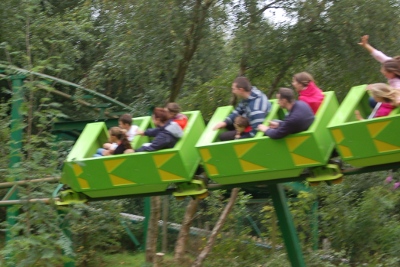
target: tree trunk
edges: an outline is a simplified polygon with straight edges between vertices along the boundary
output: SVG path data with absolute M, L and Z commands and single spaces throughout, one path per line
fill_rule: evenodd
M 161 197 L 159 196 L 154 196 L 156 197 L 151 197 L 151 210 L 149 224 L 147 231 L 146 253 L 146 262 L 151 263 L 153 263 L 157 247 L 158 228 L 158 222 L 160 219 L 161 201 Z
M 196 0 L 195 5 L 193 9 L 193 19 L 190 28 L 187 33 L 184 43 L 184 47 L 182 53 L 182 59 L 179 61 L 177 69 L 173 78 L 170 90 L 169 102 L 175 102 L 178 95 L 183 84 L 186 73 L 193 56 L 197 50 L 199 44 L 203 37 L 203 30 L 204 24 L 207 18 L 209 8 L 217 1 L 213 0 L 206 0 L 203 4 L 203 0 Z
M 169 196 L 162 196 L 163 200 L 162 217 L 163 222 L 162 229 L 162 251 L 163 253 L 167 253 L 168 245 L 167 241 L 168 241 L 167 235 L 168 233 L 168 224 L 169 206 Z
M 268 94 L 268 98 L 272 98 L 273 94 L 278 91 L 277 85 L 278 85 L 286 74 L 286 73 L 295 60 L 296 58 L 296 56 L 291 56 L 285 63 L 283 67 L 282 67 L 271 85 L 271 87 Z
M 217 235 L 218 235 L 228 216 L 233 207 L 239 192 L 240 188 L 234 188 L 231 192 L 231 196 L 229 201 L 215 226 L 213 229 L 205 247 L 198 256 L 194 263 L 193 262 L 192 267 L 201 267 L 207 256 L 211 251 L 215 243 Z
M 193 217 L 197 210 L 199 199 L 191 199 L 187 207 L 178 237 L 175 248 L 174 261 L 178 264 L 182 263 L 183 261 L 186 249 L 187 241 L 189 237 L 191 224 L 192 224 Z

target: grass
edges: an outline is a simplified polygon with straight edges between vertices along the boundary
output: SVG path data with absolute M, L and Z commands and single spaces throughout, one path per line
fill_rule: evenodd
M 145 254 L 143 253 L 137 253 L 133 254 L 127 253 L 122 253 L 120 254 L 102 255 L 103 261 L 100 267 L 112 267 L 129 266 L 133 266 L 138 267 L 145 266 Z
M 133 254 L 127 253 L 121 253 L 119 254 L 103 255 L 102 258 L 103 258 L 103 262 L 102 263 L 99 267 L 119 267 L 123 266 L 138 267 L 144 267 L 153 266 L 145 263 L 145 253 L 137 253 Z M 173 257 L 172 255 L 165 255 L 165 257 L 164 258 L 166 262 L 172 261 Z

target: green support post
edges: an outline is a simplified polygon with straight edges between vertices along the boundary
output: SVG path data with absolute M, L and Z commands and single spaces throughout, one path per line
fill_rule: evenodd
M 272 197 L 275 210 L 278 218 L 279 224 L 285 244 L 289 259 L 293 267 L 306 267 L 303 256 L 300 244 L 293 221 L 287 202 L 285 193 L 281 184 L 273 184 L 268 186 L 270 193 Z
M 252 216 L 247 215 L 245 218 L 249 221 L 253 229 L 257 234 L 260 239 L 261 237 L 262 242 L 264 242 L 264 238 L 262 236 L 261 230 L 260 230 L 255 222 L 251 217 Z
M 21 159 L 22 137 L 22 116 L 20 113 L 20 108 L 23 101 L 23 92 L 22 88 L 23 84 L 23 81 L 26 77 L 23 75 L 11 75 L 12 85 L 12 89 L 13 95 L 12 99 L 11 120 L 11 127 L 10 158 L 9 167 L 11 171 L 14 168 L 16 164 L 20 163 Z M 13 206 L 8 206 L 6 214 L 7 221 L 6 242 L 8 242 L 12 239 L 12 235 L 10 231 L 11 227 L 16 224 L 16 218 L 19 213 Z M 18 191 L 13 189 L 12 188 L 13 192 L 8 196 L 8 200 L 18 200 Z M 13 179 L 17 180 L 19 179 L 16 175 Z M 14 266 L 7 262 L 8 266 Z M 6 262 L 8 261 L 6 258 Z
M 12 104 L 11 117 L 11 133 L 10 156 L 10 161 L 9 166 L 12 170 L 21 160 L 22 136 L 22 116 L 20 113 L 20 108 L 23 101 L 23 90 L 22 92 L 23 81 L 26 77 L 22 75 L 11 75 L 12 84 L 13 98 Z M 18 212 L 12 206 L 7 208 L 7 222 L 9 226 L 15 225 L 16 221 L 15 217 L 18 216 Z M 13 190 L 15 191 L 9 196 L 8 200 L 14 200 L 18 199 L 18 194 L 17 190 Z M 6 241 L 9 241 L 11 239 L 11 235 L 9 231 L 7 231 L 6 236 Z M 18 180 L 18 176 L 13 179 Z
M 132 241 L 135 245 L 135 246 L 140 247 L 141 245 L 135 236 L 129 228 L 128 226 L 123 219 L 121 219 L 121 223 L 125 230 L 128 235 Z

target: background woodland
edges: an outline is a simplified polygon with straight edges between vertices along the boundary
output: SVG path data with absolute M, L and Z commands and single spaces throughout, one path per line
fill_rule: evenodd
M 150 108 L 174 101 L 178 102 L 184 110 L 200 110 L 205 120 L 209 120 L 216 108 L 231 103 L 231 83 L 237 75 L 246 75 L 252 83 L 273 99 L 278 87 L 290 87 L 293 74 L 307 70 L 313 75 L 318 86 L 325 91 L 335 91 L 340 102 L 352 86 L 376 82 L 387 82 L 379 70 L 380 66 L 358 43 L 362 35 L 369 34 L 371 45 L 391 56 L 400 55 L 400 1 L 394 0 L 92 0 L 2 0 L 0 15 L 0 63 L 57 77 L 80 85 L 108 96 L 132 107 L 134 116 L 147 115 Z M 400 193 L 391 189 L 393 184 L 384 184 L 387 171 L 348 177 L 343 184 L 330 187 L 323 185 L 303 194 L 288 192 L 292 211 L 308 266 L 400 266 L 400 249 L 397 244 L 400 237 Z M 59 266 L 73 258 L 78 266 L 101 266 L 102 255 L 136 250 L 127 239 L 119 216 L 120 212 L 143 215 L 143 199 L 124 199 L 66 208 L 61 215 L 54 205 L 28 204 L 15 207 L 20 210 L 13 232 L 15 237 L 0 252 L 3 258 L 9 257 L 18 266 Z M 26 77 L 23 110 L 24 141 L 21 164 L 9 169 L 10 118 L 11 100 L 10 82 L 2 74 L 0 82 L 0 183 L 16 178 L 32 179 L 59 175 L 61 163 L 73 144 L 69 141 L 56 142 L 51 132 L 53 122 L 68 120 L 93 120 L 99 118 L 99 112 L 54 92 L 62 92 L 75 99 L 81 99 L 90 104 L 101 104 L 98 99 L 86 99 L 80 90 L 50 82 L 44 85 L 33 76 Z M 235 206 L 226 221 L 224 230 L 235 229 L 233 237 L 218 238 L 213 251 L 205 261 L 203 266 L 289 266 L 280 235 L 270 200 L 258 205 L 251 203 L 251 196 L 241 191 Z M 205 221 L 215 224 L 229 196 L 229 192 L 217 192 L 201 202 L 195 216 L 194 225 L 204 227 Z M 36 184 L 19 188 L 20 199 L 50 197 L 55 184 Z M 263 236 L 273 246 L 261 249 L 247 237 L 254 234 L 249 223 L 238 224 L 239 219 L 251 215 L 257 223 Z M 313 219 L 309 212 L 313 203 L 319 203 L 319 244 L 317 250 L 313 250 L 311 227 Z M 170 199 L 169 222 L 182 223 L 188 201 L 180 202 Z M 206 243 L 199 237 L 187 256 L 187 267 Z M 68 221 L 73 233 L 72 245 L 59 226 Z M 177 236 L 172 235 L 168 249 L 172 254 Z M 5 208 L 0 209 L 0 218 L 6 230 Z M 136 225 L 129 225 L 140 236 L 144 230 Z M 118 108 L 112 107 L 107 112 L 118 113 Z M 398 176 L 395 170 L 393 174 L 395 182 Z

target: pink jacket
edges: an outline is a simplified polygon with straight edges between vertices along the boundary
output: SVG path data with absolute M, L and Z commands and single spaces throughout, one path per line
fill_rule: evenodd
M 313 81 L 311 81 L 306 88 L 300 91 L 299 94 L 299 100 L 301 100 L 307 103 L 311 108 L 314 114 L 316 114 L 318 110 L 318 109 L 322 102 L 324 98 L 324 96 L 322 92 L 316 85 Z
M 392 59 L 392 57 L 389 57 L 382 52 L 378 50 L 374 49 L 372 53 L 371 54 L 376 60 L 382 63 L 390 59 Z M 400 89 L 400 79 L 398 78 L 394 78 L 392 79 L 388 79 L 388 84 L 391 86 L 396 89 Z
M 381 103 L 381 104 L 376 113 L 373 118 L 382 117 L 389 115 L 391 111 L 395 108 L 392 104 L 388 103 Z

